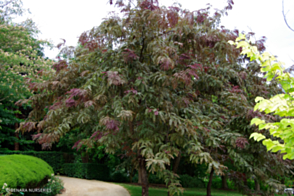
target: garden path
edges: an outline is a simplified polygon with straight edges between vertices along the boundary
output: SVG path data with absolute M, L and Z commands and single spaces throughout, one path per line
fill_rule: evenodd
M 57 176 L 64 182 L 65 191 L 62 194 L 58 194 L 58 196 L 130 196 L 129 192 L 124 188 L 118 185 L 101 181 L 95 180 L 90 180 L 75 178 L 61 176 Z

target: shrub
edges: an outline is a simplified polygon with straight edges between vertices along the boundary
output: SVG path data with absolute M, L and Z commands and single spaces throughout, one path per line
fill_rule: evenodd
M 149 183 L 158 184 L 165 184 L 165 183 L 164 179 L 160 179 L 156 174 L 149 174 L 149 179 L 148 177 Z
M 205 188 L 205 184 L 204 181 L 196 177 L 194 177 L 184 174 L 186 175 L 180 175 L 180 177 L 181 185 L 186 188 L 194 188 L 196 187 L 201 188 Z
M 220 189 L 222 186 L 222 181 L 220 177 L 214 177 L 212 180 L 212 188 L 216 189 Z M 207 187 L 209 179 L 208 181 L 208 179 L 204 179 L 205 187 Z
M 212 184 L 212 188 L 217 189 L 221 189 L 222 187 L 222 179 L 219 177 L 215 177 L 214 179 L 213 177 Z
M 251 179 L 248 179 L 247 181 L 247 185 L 249 189 L 254 190 L 255 188 L 255 181 Z
M 60 191 L 64 188 L 62 180 L 57 177 L 53 175 L 52 175 L 50 179 L 48 179 L 48 183 L 44 186 L 41 188 L 48 190 L 49 188 L 50 192 L 43 192 L 39 195 L 42 196 L 54 196 L 62 192 Z
M 107 165 L 102 164 L 88 163 L 68 163 L 64 164 L 64 174 L 68 176 L 73 177 L 89 179 L 104 180 L 108 180 L 110 179 L 109 170 L 107 166 Z
M 40 158 L 41 159 L 48 163 L 53 169 L 54 171 L 54 173 L 63 173 L 64 156 L 62 152 L 44 151 L 0 151 L 0 155 L 3 154 L 7 155 L 14 154 L 19 154 L 28 155 Z
M 129 180 L 126 173 L 123 171 L 119 170 L 117 171 L 113 171 L 115 172 L 111 173 L 110 178 L 111 181 L 116 182 L 129 182 Z
M 227 182 L 228 186 L 228 190 L 229 189 L 235 190 L 236 188 L 234 182 L 235 181 L 229 180 Z
M 132 182 L 137 183 L 138 181 L 138 173 L 137 172 L 134 176 L 133 175 Z
M 50 176 L 53 172 L 52 167 L 44 161 L 38 158 L 30 156 L 24 155 L 5 155 L 0 157 L 0 175 L 1 173 L 0 183 L 2 186 L 5 182 L 8 185 L 7 188 L 34 188 L 44 183 L 46 179 L 50 178 Z

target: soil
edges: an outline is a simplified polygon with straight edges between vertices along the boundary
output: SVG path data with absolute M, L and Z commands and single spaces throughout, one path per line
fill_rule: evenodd
M 64 185 L 65 189 L 62 192 L 62 194 L 58 194 L 58 196 L 130 196 L 129 192 L 124 188 L 118 185 L 101 181 L 95 180 L 90 180 L 75 178 L 61 176 L 57 176 L 64 182 Z

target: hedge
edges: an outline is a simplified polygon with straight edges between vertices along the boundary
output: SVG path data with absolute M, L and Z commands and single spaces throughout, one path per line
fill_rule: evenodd
M 110 180 L 110 173 L 109 168 L 105 164 L 85 163 L 65 163 L 64 166 L 64 174 L 70 177 L 74 177 L 87 179 L 91 179 L 102 180 L 106 181 Z
M 9 188 L 35 188 L 45 183 L 47 179 L 49 179 L 51 174 L 53 174 L 53 170 L 51 166 L 41 159 L 32 156 L 22 155 L 5 155 L 0 157 L 0 186 L 2 187 L 5 182 Z
M 188 188 L 205 188 L 206 186 L 204 181 L 196 177 L 193 177 L 186 174 L 182 175 L 180 175 L 180 182 L 183 187 Z M 214 186 L 213 188 L 215 188 Z
M 28 155 L 40 158 L 41 159 L 48 163 L 53 169 L 55 174 L 60 173 L 64 173 L 63 171 L 64 157 L 63 152 L 45 151 L 0 151 L 0 155 L 7 154 L 5 155 L 15 154 L 19 154 Z

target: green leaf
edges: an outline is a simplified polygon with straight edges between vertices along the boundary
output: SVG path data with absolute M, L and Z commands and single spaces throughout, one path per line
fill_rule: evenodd
M 253 124 L 257 125 L 265 123 L 265 121 L 263 120 L 258 119 L 260 118 L 253 118 L 251 121 L 250 125 L 254 125 Z
M 262 97 L 256 97 L 255 100 L 256 103 L 263 100 L 265 99 Z
M 266 138 L 265 136 L 259 133 L 255 133 L 257 132 L 253 133 L 252 133 L 249 139 L 253 138 L 254 140 L 259 142 L 260 141 Z
M 248 45 L 249 44 L 245 41 L 242 41 L 237 44 L 237 48 L 244 47 Z
M 227 42 L 231 45 L 235 45 L 235 42 L 231 40 L 230 40 Z
M 283 80 L 285 81 L 280 81 L 280 83 L 285 91 L 287 91 L 291 88 L 291 84 L 290 81 L 287 81 Z
M 245 34 L 239 34 L 239 37 L 236 38 L 236 42 L 242 40 L 242 39 L 246 39 L 246 38 Z

